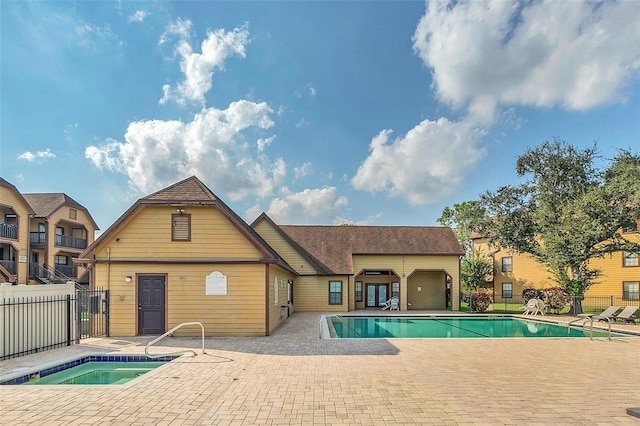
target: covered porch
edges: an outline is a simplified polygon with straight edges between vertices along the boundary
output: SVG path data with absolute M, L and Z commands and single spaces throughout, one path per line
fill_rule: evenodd
M 452 284 L 453 280 L 450 274 L 445 270 L 413 270 L 408 274 L 398 273 L 391 269 L 365 269 L 354 276 L 354 310 L 382 310 L 386 302 L 393 297 L 399 297 L 399 306 L 401 311 L 452 310 Z

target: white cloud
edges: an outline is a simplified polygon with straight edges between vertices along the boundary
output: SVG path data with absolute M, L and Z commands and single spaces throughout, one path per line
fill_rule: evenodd
M 251 128 L 267 129 L 275 125 L 269 116 L 273 112 L 266 103 L 258 103 L 242 100 L 232 103 L 224 110 L 205 108 L 189 122 L 154 120 L 131 122 L 124 137 L 125 142 L 110 140 L 102 146 L 88 146 L 84 154 L 96 167 L 126 174 L 131 188 L 143 194 L 149 193 L 190 175 L 196 175 L 233 201 L 252 194 L 261 197 L 271 196 L 274 185 L 279 185 L 286 174 L 286 163 L 281 159 L 272 162 L 265 156 L 256 157 L 251 153 L 255 145 L 246 142 L 245 131 Z
M 143 11 L 138 10 L 133 14 L 129 16 L 128 20 L 130 23 L 135 22 L 143 22 L 146 17 L 149 16 L 149 12 Z
M 190 34 L 192 23 L 190 20 L 183 20 L 179 18 L 175 22 L 168 25 L 164 33 L 160 36 L 159 44 L 163 44 L 171 40 L 172 36 L 176 36 L 180 39 L 184 40 L 188 40 L 190 38 Z
M 282 224 L 301 224 L 310 223 L 317 224 L 324 223 L 329 224 L 338 223 L 342 218 L 342 209 L 346 207 L 348 203 L 347 198 L 340 195 L 335 187 L 329 187 L 318 189 L 306 189 L 302 192 L 292 193 L 285 187 L 280 196 L 272 200 L 266 213 L 277 223 Z M 259 208 L 256 205 L 245 212 L 245 217 L 250 218 L 254 218 L 258 215 Z
M 640 73 L 640 26 L 637 21 L 640 14 L 640 2 L 632 1 L 602 2 L 548 0 L 524 3 L 499 0 L 489 1 L 428 1 L 426 13 L 420 21 L 414 34 L 414 49 L 432 71 L 433 84 L 439 99 L 457 108 L 468 108 L 471 119 L 489 121 L 493 118 L 498 105 L 550 107 L 557 106 L 572 110 L 584 110 L 601 105 L 624 101 L 624 89 Z
M 179 83 L 175 89 L 168 85 L 163 86 L 163 95 L 160 101 L 161 105 L 172 99 L 179 104 L 185 104 L 189 102 L 197 102 L 203 105 L 205 100 L 204 95 L 211 89 L 214 70 L 223 70 L 225 60 L 234 54 L 245 58 L 245 47 L 249 41 L 249 34 L 246 26 L 229 32 L 220 29 L 213 31 L 208 31 L 207 37 L 201 44 L 201 53 L 194 53 L 188 39 L 188 32 L 191 26 L 191 21 L 178 21 L 169 27 L 160 40 L 161 45 L 167 40 L 166 34 L 178 35 L 180 39 L 175 49 L 175 53 L 181 57 L 180 67 L 185 79 Z
M 257 141 L 257 146 L 258 152 L 261 152 L 272 143 L 275 138 L 275 135 L 267 138 L 259 138 Z
M 109 44 L 114 43 L 120 47 L 126 45 L 126 42 L 120 40 L 117 34 L 112 31 L 109 25 L 102 27 L 81 21 L 76 23 L 74 28 L 76 39 L 78 40 L 78 44 L 83 47 L 92 51 L 96 52 L 102 44 Z
M 351 181 L 353 188 L 370 192 L 385 192 L 392 196 L 404 197 L 412 204 L 434 203 L 443 200 L 461 186 L 468 169 L 474 166 L 485 153 L 477 144 L 484 132 L 465 122 L 453 122 L 442 118 L 436 121 L 425 120 L 412 129 L 403 137 L 390 141 L 392 130 L 383 130 L 371 140 L 370 147 L 370 154 L 360 166 L 356 174 Z
M 312 164 L 309 162 L 305 162 L 299 167 L 294 168 L 294 173 L 295 179 L 298 179 L 308 175 L 312 173 L 313 169 Z
M 49 159 L 57 157 L 48 147 L 45 151 L 38 151 L 34 153 L 29 151 L 26 151 L 18 156 L 18 160 L 21 160 L 30 162 L 37 161 L 41 163 Z

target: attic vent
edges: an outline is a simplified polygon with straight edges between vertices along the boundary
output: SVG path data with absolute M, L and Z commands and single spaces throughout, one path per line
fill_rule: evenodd
M 190 229 L 190 221 L 191 215 L 187 214 L 172 214 L 172 241 L 190 241 L 191 236 Z

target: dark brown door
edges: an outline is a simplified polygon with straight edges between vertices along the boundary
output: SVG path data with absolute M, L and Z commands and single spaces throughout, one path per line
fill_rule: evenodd
M 146 276 L 142 275 L 138 277 L 138 335 L 148 335 L 161 334 L 165 332 L 165 313 L 166 309 L 165 298 L 165 276 Z

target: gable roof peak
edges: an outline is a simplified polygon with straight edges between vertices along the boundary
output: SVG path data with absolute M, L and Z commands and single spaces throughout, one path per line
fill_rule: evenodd
M 192 176 L 142 198 L 141 201 L 146 201 L 172 203 L 194 202 L 203 203 L 201 202 L 209 203 L 214 202 L 219 200 L 217 196 L 199 179 L 195 176 Z

